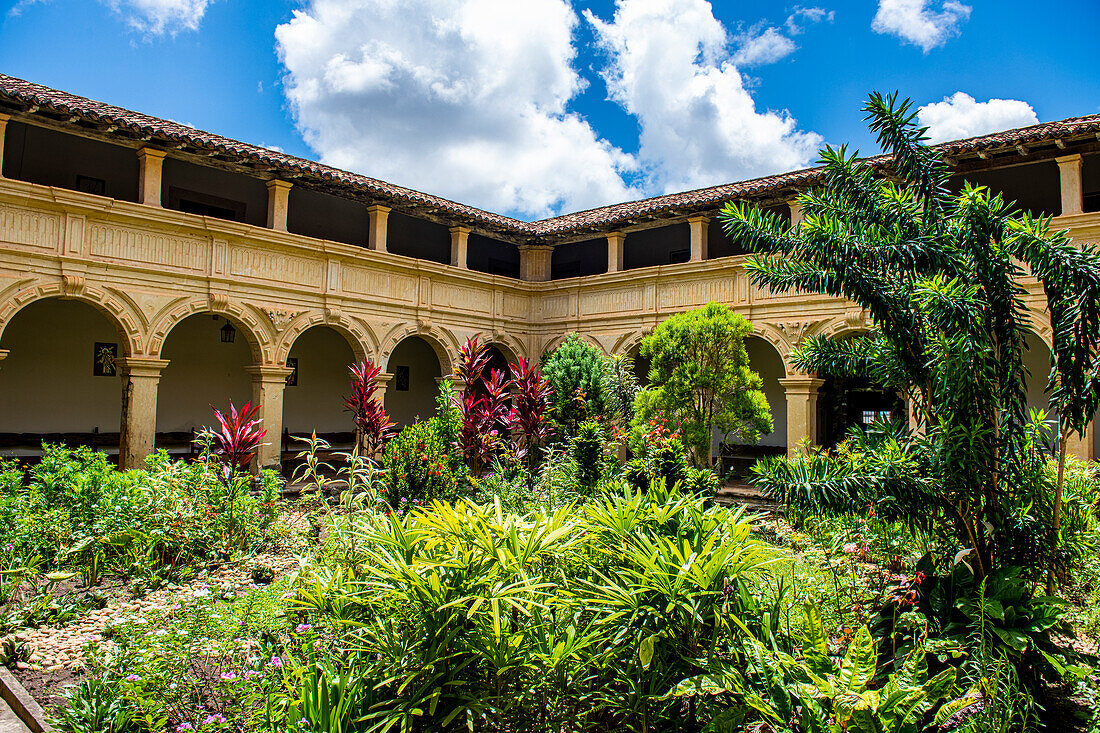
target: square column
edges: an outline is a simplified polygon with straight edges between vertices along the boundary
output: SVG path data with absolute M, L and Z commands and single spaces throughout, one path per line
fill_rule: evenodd
M 1097 429 L 1097 422 L 1094 418 L 1089 424 L 1083 437 L 1076 434 L 1071 434 L 1067 442 L 1067 454 L 1074 456 L 1082 460 L 1087 461 L 1097 460 L 1098 456 L 1095 453 L 1095 432 Z
M 262 419 L 262 429 L 267 430 L 263 444 L 259 447 L 254 462 L 254 469 L 281 469 L 281 448 L 283 417 L 283 400 L 287 377 L 294 371 L 290 367 L 270 365 L 254 365 L 246 368 L 252 379 L 252 404 L 259 407 L 258 417 Z
M 0 114 L 0 178 L 3 178 L 4 144 L 7 124 L 10 119 L 10 115 L 4 114 Z
M 267 182 L 266 185 L 268 192 L 267 227 L 278 231 L 287 231 L 287 223 L 289 204 L 289 196 L 293 183 L 281 180 L 275 179 Z
M 544 282 L 551 280 L 551 262 L 553 247 L 549 245 L 519 245 L 520 259 L 520 276 L 522 280 L 536 282 Z
M 788 205 L 790 212 L 790 223 L 793 228 L 803 221 L 803 212 L 801 203 L 796 199 L 792 199 L 788 201 Z
M 159 380 L 164 369 L 169 364 L 168 360 L 151 358 L 125 357 L 116 360 L 116 365 L 122 378 L 123 391 L 119 454 L 119 465 L 122 470 L 141 468 L 145 459 L 154 451 Z
M 139 178 L 138 203 L 153 206 L 162 206 L 161 198 L 162 186 L 162 174 L 163 162 L 167 152 L 150 148 L 141 148 L 137 153 L 139 161 Z
M 706 260 L 708 257 L 708 235 L 709 217 L 701 216 L 696 216 L 688 219 L 690 230 L 690 261 L 694 262 Z
M 608 273 L 619 272 L 623 270 L 623 256 L 625 235 L 618 232 L 606 234 L 608 249 Z
M 368 249 L 383 252 L 387 252 L 388 217 L 391 208 L 379 205 L 367 206 L 369 218 L 368 243 Z
M 824 385 L 824 380 L 806 375 L 805 374 L 778 380 L 785 390 L 787 406 L 787 438 L 788 456 L 805 455 L 807 447 L 817 445 L 817 401 L 820 388 Z
M 470 232 L 469 228 L 460 226 L 450 227 L 451 239 L 451 255 L 450 266 L 467 269 L 467 253 L 468 239 Z
M 1083 212 L 1083 195 L 1082 172 L 1083 160 L 1081 154 L 1075 154 L 1056 158 L 1059 170 L 1061 194 L 1061 215 L 1068 215 L 1079 214 Z

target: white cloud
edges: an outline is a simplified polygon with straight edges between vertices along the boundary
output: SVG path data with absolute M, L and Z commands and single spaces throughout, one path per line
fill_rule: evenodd
M 211 0 L 104 0 L 109 7 L 122 15 L 137 30 L 152 35 L 174 34 L 181 30 L 197 30 Z
M 960 91 L 942 101 L 922 106 L 917 112 L 920 124 L 929 128 L 928 135 L 932 142 L 940 142 L 976 136 L 1039 123 L 1033 108 L 1024 101 L 993 98 L 986 102 L 977 102 L 972 96 Z
M 609 22 L 585 12 L 610 60 L 604 75 L 612 99 L 637 118 L 640 128 L 640 157 L 650 191 L 682 190 L 799 168 L 811 162 L 822 140 L 818 134 L 798 130 L 794 119 L 785 111 L 758 111 L 729 50 L 729 37 L 706 0 L 618 0 L 614 16 Z
M 936 0 L 879 0 L 878 8 L 872 22 L 872 28 L 876 33 L 891 34 L 922 48 L 925 53 L 936 47 L 943 45 L 951 38 L 959 34 L 959 26 L 969 18 L 972 8 L 956 0 L 942 0 L 939 10 L 935 9 Z
M 567 103 L 583 89 L 583 79 L 575 72 L 572 34 L 578 19 L 567 0 L 355 0 L 310 0 L 276 31 L 277 48 L 286 72 L 284 87 L 304 137 L 327 163 L 495 210 L 540 216 L 627 199 L 639 194 L 624 183 L 623 175 L 636 167 L 632 157 L 600 138 L 585 119 L 567 111 Z
M 734 63 L 740 66 L 749 66 L 773 63 L 793 53 L 797 48 L 796 44 L 788 36 L 784 35 L 776 27 L 769 27 L 756 34 L 748 33 L 739 38 L 739 48 L 733 56 Z
M 800 6 L 796 6 L 793 12 L 786 20 L 785 25 L 788 31 L 792 35 L 797 35 L 802 33 L 806 24 L 822 22 L 823 21 L 832 22 L 835 16 L 835 12 L 819 7 L 813 7 L 805 8 Z

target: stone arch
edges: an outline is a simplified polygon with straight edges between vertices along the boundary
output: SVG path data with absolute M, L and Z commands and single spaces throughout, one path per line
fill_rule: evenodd
M 619 338 L 612 350 L 612 354 L 629 355 L 639 347 L 643 338 L 651 332 L 651 329 L 645 329 L 625 334 Z
M 758 338 L 770 345 L 776 352 L 782 361 L 785 376 L 791 374 L 793 370 L 789 363 L 789 357 L 796 344 L 787 338 L 773 325 L 766 323 L 753 323 L 753 332 L 751 336 Z
M 166 339 L 173 328 L 189 316 L 205 313 L 225 317 L 245 336 L 255 364 L 281 363 L 275 359 L 273 346 L 274 338 L 256 309 L 221 299 L 212 298 L 188 300 L 173 307 L 158 320 L 150 330 L 148 342 L 148 352 L 160 356 Z
M 554 337 L 545 345 L 541 352 L 543 356 L 561 345 L 571 334 L 576 333 L 585 341 L 594 347 L 603 355 L 608 355 L 606 350 L 600 342 L 587 334 L 571 331 Z
M 408 324 L 395 327 L 386 335 L 378 352 L 378 362 L 388 369 L 388 362 L 395 348 L 405 339 L 411 336 L 418 336 L 427 342 L 435 352 L 443 375 L 448 375 L 452 373 L 454 368 L 454 361 L 459 349 L 459 343 L 452 333 L 436 325 L 420 324 Z
M 820 328 L 816 330 L 816 333 L 830 339 L 839 338 L 867 333 L 871 330 L 872 324 L 869 316 L 863 311 L 853 311 L 842 316 L 831 319 Z
M 475 335 L 480 343 L 495 347 L 502 353 L 509 363 L 516 363 L 517 359 L 526 355 L 526 350 L 520 342 L 510 335 L 502 331 L 490 332 L 483 331 Z
M 308 312 L 295 318 L 280 335 L 274 350 L 274 362 L 284 365 L 296 340 L 306 331 L 317 326 L 327 326 L 340 334 L 348 343 L 357 362 L 373 358 L 373 340 L 364 328 L 360 324 L 345 316 L 332 317 L 320 312 Z
M 141 335 L 141 316 L 134 312 L 125 300 L 103 289 L 87 285 L 83 277 L 65 276 L 63 280 L 55 282 L 45 281 L 24 281 L 0 295 L 0 337 L 8 324 L 19 311 L 32 303 L 51 298 L 74 300 L 87 303 L 107 317 L 118 333 L 123 357 L 144 353 Z

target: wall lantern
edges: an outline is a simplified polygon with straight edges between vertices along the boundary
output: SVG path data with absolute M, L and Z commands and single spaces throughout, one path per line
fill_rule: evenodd
M 222 343 L 234 343 L 235 339 L 236 329 L 227 321 L 224 326 L 220 330 L 220 339 Z

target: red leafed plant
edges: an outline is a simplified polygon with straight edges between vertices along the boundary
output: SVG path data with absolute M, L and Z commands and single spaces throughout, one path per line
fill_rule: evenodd
M 261 428 L 262 420 L 254 416 L 260 407 L 247 402 L 239 411 L 231 400 L 228 411 L 224 413 L 212 407 L 216 419 L 220 425 L 219 429 L 211 431 L 214 453 L 222 458 L 226 481 L 230 479 L 235 472 L 245 472 L 267 432 Z
M 361 450 L 365 456 L 374 456 L 392 435 L 394 426 L 381 403 L 375 396 L 378 378 L 382 371 L 381 367 L 370 361 L 364 361 L 349 367 L 351 394 L 344 399 L 346 410 L 352 413 L 355 424 Z
M 507 417 L 507 425 L 515 437 L 515 452 L 518 459 L 525 462 L 529 471 L 533 474 L 538 467 L 541 448 L 551 436 L 553 431 L 549 416 L 549 400 L 553 390 L 546 380 L 542 378 L 538 365 L 521 357 L 511 368 L 515 393 L 512 397 L 512 407 Z
M 454 372 L 464 383 L 462 398 L 455 400 L 462 414 L 462 424 L 459 440 L 465 462 L 474 476 L 480 476 L 491 460 L 501 440 L 501 430 L 506 424 L 508 393 L 511 381 L 504 372 L 493 370 L 487 379 L 484 374 L 489 362 L 486 344 L 479 344 L 476 337 L 467 340 L 460 349 L 458 363 Z

